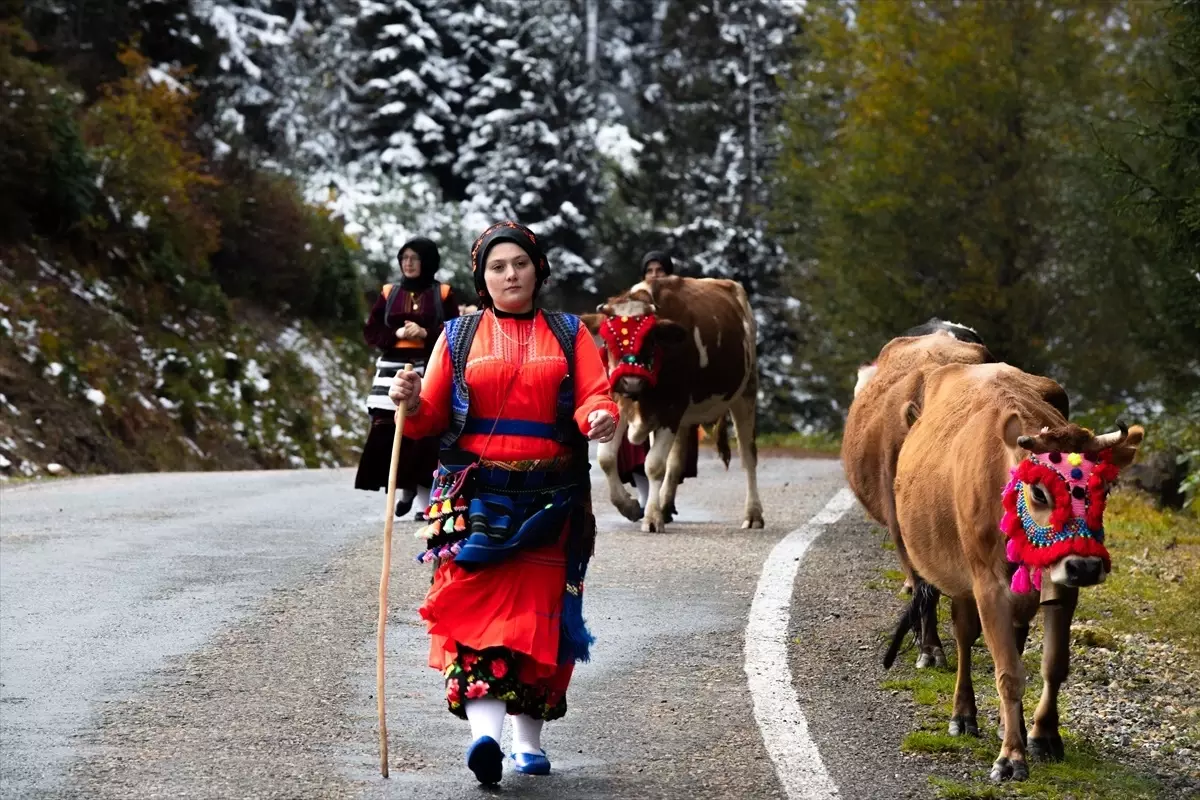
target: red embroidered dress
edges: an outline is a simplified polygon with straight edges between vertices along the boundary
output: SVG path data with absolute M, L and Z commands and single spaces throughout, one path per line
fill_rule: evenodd
M 556 543 L 518 551 L 507 559 L 478 570 L 467 570 L 450 561 L 439 564 L 421 611 L 431 637 L 429 665 L 447 675 L 447 699 L 451 712 L 464 717 L 464 701 L 490 695 L 507 701 L 509 713 L 524 713 L 547 720 L 565 714 L 565 694 L 574 663 L 559 664 L 560 621 L 566 575 L 566 528 Z M 531 319 L 512 318 L 485 311 L 470 348 L 465 371 L 473 418 L 516 420 L 554 425 L 558 390 L 569 366 L 557 339 L 540 312 Z M 487 462 L 505 462 L 515 469 L 541 469 L 531 462 L 557 461 L 572 455 L 569 447 L 552 439 L 533 436 L 465 432 L 454 446 L 479 455 Z M 426 371 L 419 406 L 408 417 L 405 433 L 417 437 L 441 435 L 451 423 L 452 364 L 444 336 L 435 345 Z M 575 345 L 575 423 L 586 436 L 589 414 L 602 409 L 617 419 L 617 409 L 609 394 L 608 379 L 597 348 L 586 328 L 580 325 Z

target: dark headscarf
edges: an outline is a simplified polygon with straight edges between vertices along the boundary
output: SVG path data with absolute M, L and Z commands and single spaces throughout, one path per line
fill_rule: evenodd
M 404 290 L 414 292 L 427 290 L 434 282 L 436 273 L 440 266 L 440 254 L 436 243 L 425 237 L 415 237 L 404 244 L 397 253 L 397 263 L 400 264 L 404 250 L 411 250 L 420 258 L 420 275 L 415 278 L 409 278 L 403 275 L 402 268 L 400 285 Z
M 648 264 L 653 261 L 657 261 L 662 265 L 664 272 L 668 275 L 674 275 L 675 271 L 673 263 L 669 255 L 662 251 L 653 250 L 646 253 L 642 261 L 642 275 L 645 276 Z
M 487 255 L 494 244 L 501 242 L 508 242 L 516 244 L 526 252 L 535 266 L 537 281 L 534 292 L 535 300 L 542 285 L 549 276 L 549 265 L 545 255 L 534 233 L 526 227 L 516 222 L 507 220 L 491 225 L 475 241 L 471 249 L 472 265 L 475 287 L 485 307 L 492 307 L 493 301 L 486 289 L 485 270 Z

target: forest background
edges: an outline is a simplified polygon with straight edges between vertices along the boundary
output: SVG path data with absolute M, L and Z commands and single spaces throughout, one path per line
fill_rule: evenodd
M 502 216 L 529 223 L 549 244 L 554 271 L 549 303 L 576 312 L 635 282 L 644 250 L 668 249 L 684 275 L 733 277 L 746 285 L 760 323 L 762 433 L 837 437 L 859 367 L 895 334 L 934 315 L 975 327 L 999 358 L 1062 382 L 1081 420 L 1108 427 L 1118 418 L 1141 422 L 1194 503 L 1200 484 L 1200 1 L 1104 0 L 997 2 L 799 0 L 38 0 L 0 3 L 0 477 L 155 469 L 218 469 L 352 464 L 366 431 L 362 400 L 372 360 L 359 328 L 405 237 L 430 234 L 442 247 L 445 280 L 470 296 L 467 248 L 479 230 Z

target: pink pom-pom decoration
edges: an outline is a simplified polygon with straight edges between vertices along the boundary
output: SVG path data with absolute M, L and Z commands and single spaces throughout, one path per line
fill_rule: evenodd
M 1011 580 L 1010 588 L 1015 593 L 1022 594 L 1031 592 L 1033 589 L 1028 568 L 1023 566 L 1017 569 Z
M 1006 545 L 1006 557 L 1009 562 L 1015 563 L 1019 563 L 1020 559 L 1020 555 L 1018 543 L 1015 539 L 1009 539 Z

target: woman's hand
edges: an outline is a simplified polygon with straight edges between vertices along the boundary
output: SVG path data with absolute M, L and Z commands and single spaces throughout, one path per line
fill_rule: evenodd
M 589 428 L 588 439 L 603 443 L 611 442 L 615 434 L 617 425 L 615 420 L 607 411 L 598 410 L 591 413 L 588 417 Z
M 402 370 L 397 372 L 393 379 L 388 395 L 397 406 L 405 406 L 409 412 L 414 411 L 419 402 L 422 383 L 422 377 L 415 371 L 406 371 Z
M 424 339 L 428 336 L 426 330 L 412 321 L 407 321 L 404 326 L 396 331 L 396 337 L 400 340 L 417 340 Z

